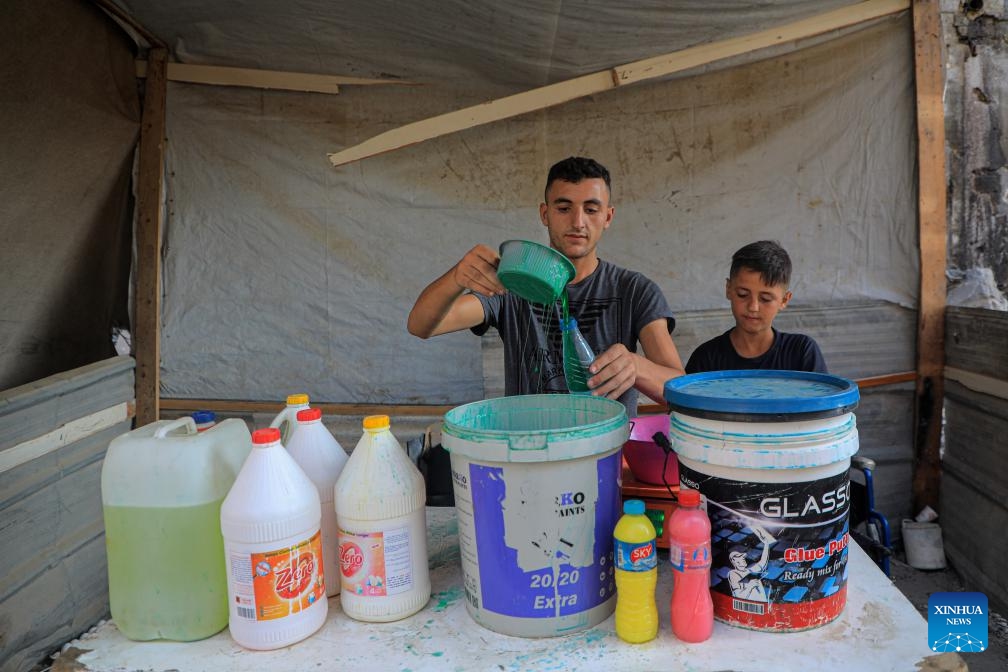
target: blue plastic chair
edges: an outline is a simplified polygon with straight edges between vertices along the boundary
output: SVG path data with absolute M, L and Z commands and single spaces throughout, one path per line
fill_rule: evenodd
M 875 509 L 873 473 L 877 466 L 874 460 L 861 456 L 854 456 L 851 460 L 851 474 L 862 478 L 863 482 L 855 478 L 851 478 L 851 503 L 849 524 L 851 535 L 882 570 L 891 579 L 890 558 L 893 552 L 889 523 L 885 517 Z M 864 533 L 854 529 L 864 523 Z

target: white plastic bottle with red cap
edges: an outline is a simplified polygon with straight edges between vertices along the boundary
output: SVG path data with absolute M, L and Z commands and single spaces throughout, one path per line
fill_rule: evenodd
M 309 395 L 302 393 L 288 395 L 285 408 L 271 421 L 270 427 L 279 429 L 281 433 L 281 441 L 285 447 L 287 446 L 293 433 L 297 428 L 297 421 L 296 416 L 299 411 L 309 408 Z
M 385 622 L 406 618 L 423 608 L 431 597 L 426 538 L 426 495 L 423 477 L 391 432 L 388 415 L 368 416 L 363 420 L 363 434 L 335 485 L 337 519 L 339 530 L 340 577 L 342 583 L 340 598 L 344 613 L 360 621 Z
M 298 426 L 286 447 L 288 452 L 314 483 L 318 491 L 321 504 L 321 527 L 324 569 L 328 579 L 326 583 L 327 595 L 331 597 L 340 592 L 340 582 L 338 576 L 339 559 L 338 548 L 338 531 L 336 515 L 334 489 L 336 482 L 348 459 L 346 452 L 322 422 L 322 409 L 310 408 L 298 411 L 296 417 Z
M 284 647 L 308 637 L 323 625 L 328 612 L 322 556 L 320 499 L 314 484 L 282 446 L 278 428 L 256 430 L 252 435 L 253 448 L 222 505 L 220 515 L 227 571 L 230 633 L 238 644 L 250 649 L 267 650 Z

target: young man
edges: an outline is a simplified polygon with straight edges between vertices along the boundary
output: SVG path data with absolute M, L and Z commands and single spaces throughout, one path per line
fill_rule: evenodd
M 726 281 L 726 296 L 730 303 L 736 326 L 723 334 L 700 345 L 692 354 L 686 367 L 687 373 L 723 370 L 754 369 L 771 369 L 828 372 L 825 360 L 816 342 L 806 335 L 778 332 L 772 325 L 775 316 L 786 307 L 792 296 L 789 290 L 791 261 L 786 251 L 776 242 L 763 240 L 744 246 L 733 254 L 729 277 Z
M 620 268 L 597 257 L 597 244 L 613 220 L 614 209 L 610 201 L 610 173 L 592 158 L 570 157 L 552 166 L 547 177 L 544 202 L 540 204 L 540 218 L 548 233 L 550 245 L 571 260 L 577 272 L 567 288 L 570 315 L 577 319 L 580 330 L 596 355 L 588 382 L 593 395 L 617 399 L 625 405 L 630 417 L 636 416 L 637 390 L 654 400 L 662 400 L 664 381 L 683 374 L 681 360 L 671 337 L 675 319 L 658 285 L 639 273 Z M 408 318 L 409 333 L 424 338 L 468 328 L 480 336 L 491 326 L 497 329 L 505 347 L 505 391 L 506 395 L 568 391 L 563 371 L 559 305 L 538 306 L 507 292 L 497 277 L 498 253 L 486 245 L 477 245 L 447 272 L 422 291 Z M 638 341 L 645 354 L 637 354 Z

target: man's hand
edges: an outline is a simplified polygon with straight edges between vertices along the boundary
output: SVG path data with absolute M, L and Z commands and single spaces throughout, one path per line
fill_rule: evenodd
M 452 275 L 454 282 L 463 290 L 467 289 L 485 296 L 489 296 L 505 293 L 505 288 L 500 282 L 496 272 L 500 259 L 498 253 L 490 247 L 481 244 L 471 249 L 455 266 Z
M 638 373 L 638 355 L 632 353 L 622 344 L 615 344 L 597 357 L 588 369 L 592 376 L 587 382 L 593 395 L 606 397 L 612 399 L 617 399 L 625 392 L 635 385 Z

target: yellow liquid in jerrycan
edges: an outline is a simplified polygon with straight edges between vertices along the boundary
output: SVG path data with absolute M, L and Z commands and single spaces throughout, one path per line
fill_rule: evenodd
M 220 518 L 222 499 L 201 505 L 184 507 L 127 507 L 105 506 L 104 513 L 108 562 L 110 610 L 117 627 L 127 637 L 134 640 L 169 639 L 179 641 L 191 641 L 206 638 L 225 628 L 228 623 L 227 581 Z

